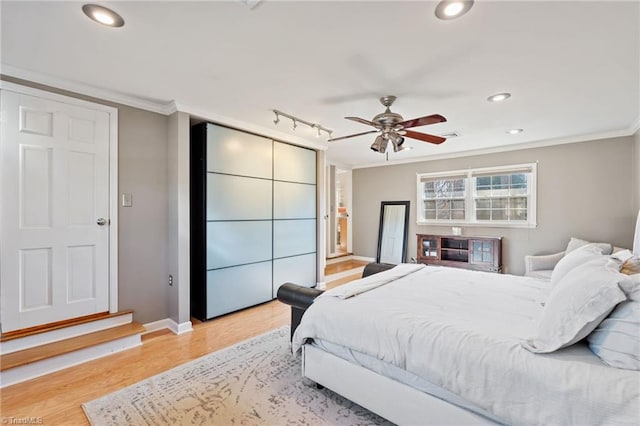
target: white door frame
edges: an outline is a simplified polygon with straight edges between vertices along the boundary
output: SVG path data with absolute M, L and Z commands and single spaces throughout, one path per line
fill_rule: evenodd
M 5 81 L 0 81 L 0 89 L 72 105 L 109 113 L 109 216 L 110 221 L 109 232 L 109 312 L 114 313 L 118 311 L 118 109 L 116 108 L 67 96 L 57 94 Z

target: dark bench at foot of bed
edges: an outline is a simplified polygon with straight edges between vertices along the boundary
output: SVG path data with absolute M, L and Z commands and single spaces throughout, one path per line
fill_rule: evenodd
M 323 291 L 314 288 L 310 288 L 291 283 L 285 283 L 279 287 L 277 294 L 277 299 L 281 302 L 291 306 L 291 337 L 299 324 L 303 315 L 306 310 Z M 369 263 L 364 267 L 362 278 L 393 268 L 395 265 L 380 263 Z

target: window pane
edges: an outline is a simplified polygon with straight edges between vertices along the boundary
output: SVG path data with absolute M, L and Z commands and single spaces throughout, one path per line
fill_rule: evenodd
M 491 200 L 489 199 L 476 199 L 476 208 L 479 209 L 489 209 L 491 206 Z
M 424 208 L 426 209 L 430 209 L 435 210 L 436 206 L 436 201 L 434 200 L 425 200 L 424 203 Z
M 527 198 L 525 197 L 520 197 L 516 198 L 512 198 L 510 203 L 510 207 L 513 208 L 522 208 L 526 209 L 527 207 Z
M 450 210 L 438 210 L 436 214 L 437 214 L 437 217 L 435 217 L 439 220 L 449 220 L 450 218 Z
M 526 221 L 527 219 L 527 210 L 525 209 L 511 209 L 510 212 L 510 219 L 513 220 L 522 221 Z
M 491 220 L 506 220 L 508 219 L 507 214 L 507 210 L 505 209 L 495 209 L 491 211 Z
M 452 210 L 452 219 L 459 220 L 464 220 L 465 218 L 465 214 L 464 210 Z
M 425 210 L 424 214 L 424 218 L 428 220 L 431 220 L 436 219 L 436 211 L 434 210 Z
M 490 214 L 490 210 L 482 209 L 478 210 L 476 210 L 476 219 L 479 220 L 489 220 L 491 219 Z
M 494 198 L 496 199 L 491 199 L 491 208 L 494 209 L 504 209 L 508 207 L 508 199 L 504 198 Z

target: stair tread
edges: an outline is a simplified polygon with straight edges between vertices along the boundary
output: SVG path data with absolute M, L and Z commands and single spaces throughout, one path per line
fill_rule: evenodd
M 83 349 L 103 343 L 141 333 L 145 331 L 144 326 L 136 321 L 128 324 L 122 325 L 91 333 L 42 345 L 27 349 L 6 354 L 0 356 L 0 371 L 4 371 L 16 367 L 39 361 L 45 359 Z
M 102 320 L 106 319 L 134 313 L 132 310 L 125 310 L 114 313 L 104 312 L 56 322 L 28 328 L 2 333 L 0 340 L 2 342 L 38 334 L 45 333 L 51 331 L 83 324 Z

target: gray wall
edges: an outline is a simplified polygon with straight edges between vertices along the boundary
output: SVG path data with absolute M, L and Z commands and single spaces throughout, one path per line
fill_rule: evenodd
M 481 227 L 463 226 L 463 235 L 503 236 L 503 264 L 507 273 L 520 274 L 524 272 L 524 256 L 528 254 L 551 253 L 563 250 L 571 236 L 594 241 L 606 241 L 621 247 L 631 247 L 637 210 L 634 199 L 640 184 L 637 178 L 638 159 L 634 159 L 634 146 L 639 146 L 634 136 L 512 151 L 506 152 L 379 167 L 355 169 L 353 175 L 354 255 L 376 257 L 380 202 L 411 200 L 407 260 L 416 256 L 416 233 L 451 234 L 451 226 L 417 226 L 416 221 L 416 173 L 434 172 L 534 162 L 538 162 L 537 229 Z
M 168 174 L 168 117 L 163 115 L 73 93 L 7 76 L 0 76 L 0 79 L 60 94 L 118 108 L 118 182 L 120 194 L 127 192 L 133 194 L 133 207 L 119 207 L 119 247 L 118 272 L 119 289 L 118 310 L 134 310 L 134 321 L 147 323 L 168 317 L 168 261 Z
M 640 131 L 635 133 L 634 158 L 634 172 L 635 194 L 635 201 L 634 206 L 636 212 L 640 211 Z

